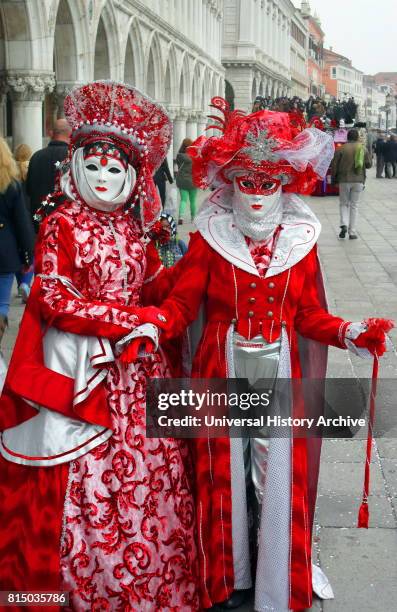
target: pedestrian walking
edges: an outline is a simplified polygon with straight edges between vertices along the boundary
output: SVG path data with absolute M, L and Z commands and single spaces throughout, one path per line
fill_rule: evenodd
M 19 144 L 15 150 L 14 156 L 17 164 L 21 186 L 25 204 L 28 211 L 30 214 L 30 199 L 26 190 L 26 182 L 30 160 L 33 152 L 30 146 L 26 144 Z M 24 268 L 17 272 L 15 275 L 18 287 L 18 293 L 22 299 L 23 302 L 26 303 L 30 292 L 30 288 L 33 277 L 33 265 L 27 270 Z
M 33 217 L 41 205 L 44 198 L 54 190 L 56 172 L 57 170 L 56 163 L 64 160 L 67 154 L 71 131 L 70 127 L 65 119 L 57 119 L 51 133 L 51 140 L 46 147 L 34 153 L 30 161 L 26 184 L 26 190 L 30 198 L 31 213 Z M 38 231 L 38 224 L 35 222 L 36 231 Z
M 376 153 L 376 178 L 383 178 L 384 167 L 385 169 L 384 153 L 385 139 L 383 135 L 379 134 L 377 139 L 374 145 L 375 155 Z
M 180 192 L 179 224 L 183 224 L 183 217 L 187 203 L 189 200 L 191 218 L 192 222 L 196 213 L 196 205 L 197 191 L 198 191 L 193 182 L 192 173 L 192 161 L 190 157 L 186 152 L 186 149 L 192 144 L 192 140 L 186 137 L 183 141 L 176 158 L 178 169 L 176 177 L 176 184 Z
M 17 165 L 5 140 L 0 137 L 0 344 L 7 325 L 12 286 L 15 273 L 21 270 L 22 266 L 30 266 L 32 262 L 34 237 L 32 225 L 23 198 Z
M 347 137 L 347 143 L 336 150 L 331 167 L 331 173 L 334 182 L 339 184 L 340 198 L 340 229 L 339 238 L 345 238 L 348 232 L 350 239 L 357 239 L 356 228 L 358 205 L 363 191 L 366 178 L 366 170 L 372 166 L 372 160 L 365 146 L 359 142 L 359 134 L 358 129 L 354 128 L 349 130 Z
M 388 141 L 384 143 L 383 151 L 385 166 L 385 173 L 387 179 L 395 178 L 396 174 L 397 154 L 397 143 L 395 135 L 391 135 Z
M 163 210 L 165 205 L 166 199 L 166 182 L 168 181 L 169 184 L 173 184 L 173 178 L 170 171 L 167 159 L 166 157 L 163 162 L 155 173 L 154 176 L 154 181 L 158 189 L 160 196 L 162 204 Z

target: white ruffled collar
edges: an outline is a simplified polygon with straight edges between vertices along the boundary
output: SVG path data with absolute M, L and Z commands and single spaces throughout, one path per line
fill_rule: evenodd
M 253 260 L 244 235 L 234 222 L 233 214 L 231 206 L 231 189 L 227 187 L 222 187 L 212 192 L 207 199 L 195 219 L 195 225 L 202 236 L 212 248 L 228 261 L 237 267 L 254 275 L 260 276 Z M 292 267 L 304 258 L 317 242 L 321 229 L 321 224 L 307 204 L 295 194 L 282 194 L 283 214 L 281 223 L 282 227 L 265 278 L 269 278 L 285 271 Z

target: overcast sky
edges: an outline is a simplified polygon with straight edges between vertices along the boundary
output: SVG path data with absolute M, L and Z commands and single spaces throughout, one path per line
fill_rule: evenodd
M 397 71 L 397 0 L 309 0 L 313 15 L 315 9 L 321 19 L 322 28 L 325 33 L 325 47 L 332 46 L 334 51 L 338 52 L 352 60 L 355 67 L 367 74 L 372 74 L 383 71 Z M 300 7 L 300 0 L 293 0 L 295 5 Z

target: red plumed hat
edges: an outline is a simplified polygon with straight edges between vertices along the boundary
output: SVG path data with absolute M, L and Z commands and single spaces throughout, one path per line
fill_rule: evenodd
M 334 152 L 334 146 L 331 136 L 313 127 L 307 127 L 302 116 L 296 113 L 277 112 L 265 110 L 246 115 L 241 110 L 231 111 L 227 102 L 222 98 L 217 97 L 212 99 L 210 106 L 222 112 L 223 116 L 210 116 L 218 123 L 209 127 L 218 128 L 223 134 L 219 137 L 199 137 L 187 150 L 193 161 L 193 177 L 196 184 L 202 189 L 230 182 L 234 172 L 249 171 L 263 172 L 282 181 L 284 191 L 305 194 L 311 193 L 317 180 L 325 176 Z
M 172 124 L 163 107 L 152 100 L 135 88 L 124 84 L 106 80 L 93 82 L 74 88 L 67 96 L 64 104 L 65 116 L 72 128 L 70 156 L 77 148 L 98 142 L 107 142 L 123 151 L 129 162 L 137 171 L 137 181 L 131 196 L 131 204 L 139 204 L 142 224 L 146 229 L 157 218 L 161 210 L 161 203 L 153 179 L 153 173 L 160 165 L 165 157 L 172 138 Z

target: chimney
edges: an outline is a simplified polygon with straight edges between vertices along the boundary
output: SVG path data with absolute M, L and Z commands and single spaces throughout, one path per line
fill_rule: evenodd
M 307 17 L 311 15 L 311 9 L 308 0 L 302 0 L 301 3 L 301 12 L 303 16 Z

